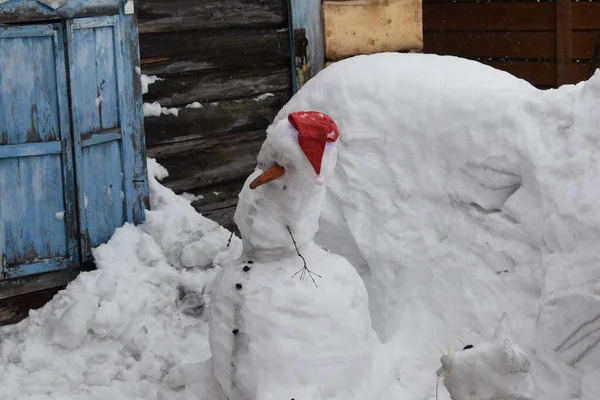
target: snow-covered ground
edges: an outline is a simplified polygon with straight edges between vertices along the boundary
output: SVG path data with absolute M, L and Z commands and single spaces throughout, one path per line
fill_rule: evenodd
M 108 243 L 93 250 L 98 270 L 82 274 L 42 309 L 31 311 L 29 318 L 15 325 L 0 328 L 0 400 L 23 399 L 112 399 L 180 399 L 213 400 L 217 396 L 207 388 L 209 381 L 192 372 L 196 385 L 188 385 L 184 390 L 180 387 L 186 378 L 185 364 L 203 361 L 210 357 L 208 342 L 208 323 L 204 309 L 217 268 L 211 268 L 213 260 L 224 261 L 238 255 L 242 245 L 235 236 L 228 247 L 229 231 L 196 213 L 189 201 L 160 185 L 155 177 L 164 178 L 168 173 L 153 160 L 149 160 L 151 211 L 147 211 L 145 223 L 141 226 L 126 225 L 118 229 Z
M 296 110 L 316 110 L 332 116 L 340 128 L 338 163 L 333 177 L 326 182 L 328 190 L 317 242 L 348 258 L 362 276 L 368 289 L 372 323 L 394 364 L 394 376 L 381 400 L 434 400 L 440 353 L 436 347 L 462 349 L 456 338 L 474 346 L 491 338 L 503 312 L 510 315 L 512 339 L 528 353 L 537 400 L 600 399 L 600 201 L 600 72 L 586 83 L 543 92 L 508 74 L 472 61 L 427 55 L 383 54 L 358 57 L 331 65 L 303 87 L 281 111 L 274 123 Z M 202 361 L 209 359 L 207 312 L 203 312 L 210 297 L 211 284 L 219 268 L 211 266 L 237 258 L 242 244 L 235 237 L 228 248 L 229 232 L 194 212 L 187 199 L 161 186 L 155 178 L 164 178 L 166 171 L 150 159 L 151 207 L 143 226 L 122 226 L 108 243 L 94 250 L 98 271 L 84 273 L 45 306 L 17 325 L 0 329 L 0 399 L 185 399 L 218 400 L 217 389 Z M 439 399 L 449 399 L 447 391 L 440 389 Z

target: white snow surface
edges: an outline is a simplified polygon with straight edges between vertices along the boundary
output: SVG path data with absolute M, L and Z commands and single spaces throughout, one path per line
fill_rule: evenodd
M 187 104 L 185 108 L 192 109 L 194 109 L 203 108 L 203 105 L 201 103 L 197 102 L 192 102 L 194 103 Z
M 317 110 L 331 115 L 340 128 L 339 158 L 334 177 L 330 179 L 317 242 L 348 258 L 361 273 L 367 285 L 374 326 L 396 360 L 397 384 L 410 394 L 406 399 L 431 399 L 431 368 L 440 362 L 430 334 L 447 344 L 455 337 L 474 344 L 489 338 L 503 311 L 511 316 L 514 339 L 531 357 L 531 373 L 536 387 L 535 400 L 600 399 L 600 248 L 600 173 L 600 71 L 586 82 L 543 92 L 511 75 L 476 62 L 456 58 L 416 54 L 383 54 L 353 58 L 331 65 L 306 84 L 277 115 L 274 125 L 294 111 Z
M 381 395 L 364 396 L 365 400 L 433 400 L 441 354 L 434 344 L 457 343 L 456 337 L 482 351 L 475 353 L 493 368 L 498 349 L 489 342 L 503 312 L 510 314 L 512 339 L 528 357 L 537 400 L 597 400 L 600 396 L 600 205 L 599 199 L 600 73 L 584 83 L 542 92 L 513 76 L 469 60 L 416 54 L 382 54 L 356 57 L 332 64 L 305 85 L 277 115 L 273 128 L 292 111 L 315 110 L 330 114 L 339 126 L 338 162 L 327 188 L 316 242 L 347 258 L 362 276 L 369 296 L 370 317 L 392 365 L 375 365 L 388 386 Z M 229 232 L 197 214 L 187 200 L 157 183 L 168 173 L 150 159 L 151 207 L 144 225 L 120 227 L 109 242 L 93 251 L 99 270 L 83 273 L 49 303 L 18 324 L 0 328 L 0 399 L 70 399 L 221 400 L 211 372 L 206 305 L 210 303 L 211 284 L 220 267 L 211 268 L 206 260 L 225 265 L 240 257 L 241 242 L 234 237 L 228 249 Z M 459 370 L 467 383 L 474 376 L 464 367 L 472 357 L 457 344 L 444 362 Z M 263 394 L 257 400 L 287 400 L 284 386 Z M 308 386 L 294 389 L 298 400 L 318 399 Z M 314 325 L 313 333 L 328 336 L 328 327 Z M 525 363 L 521 352 L 515 350 L 514 365 Z M 450 399 L 450 394 L 441 387 L 438 399 Z M 459 389 L 452 400 L 463 400 Z M 203 238 L 209 246 L 197 245 Z
M 531 400 L 534 392 L 534 385 L 529 371 L 530 367 L 530 360 L 522 348 L 512 342 L 508 315 L 504 312 L 496 332 L 491 340 L 476 345 L 441 357 L 442 366 L 436 373 L 443 378 L 444 386 L 448 389 L 452 399 L 464 399 L 525 400 Z
M 178 116 L 179 110 L 178 108 L 170 108 L 162 107 L 157 101 L 152 103 L 143 103 L 143 108 L 144 116 L 148 116 L 157 117 L 163 115 L 173 115 L 176 117 Z
M 141 79 L 142 89 L 142 94 L 144 94 L 148 93 L 149 89 L 149 85 L 153 84 L 159 81 L 163 80 L 164 79 L 157 77 L 159 76 L 150 76 L 143 74 L 141 74 L 140 79 Z M 138 71 L 138 75 L 141 71 L 141 69 L 139 73 Z
M 167 177 L 167 172 L 153 160 L 149 160 L 151 203 L 152 211 L 146 211 L 146 222 L 138 227 L 128 224 L 117 230 L 109 242 L 96 248 L 93 254 L 99 270 L 82 273 L 50 302 L 40 309 L 31 311 L 29 317 L 18 324 L 0 328 L 0 400 L 95 399 L 175 399 L 216 400 L 218 394 L 210 389 L 210 377 L 200 363 L 210 357 L 206 316 L 201 312 L 210 295 L 210 285 L 219 269 L 183 268 L 186 264 L 206 264 L 208 257 L 220 261 L 237 257 L 241 250 L 240 240 L 234 237 L 228 249 L 229 232 L 215 223 L 197 214 L 188 201 L 160 185 L 155 179 Z M 220 244 L 209 249 L 196 246 L 200 241 Z

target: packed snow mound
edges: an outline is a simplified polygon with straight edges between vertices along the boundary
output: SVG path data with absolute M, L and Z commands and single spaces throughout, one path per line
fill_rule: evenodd
M 0 400 L 86 399 L 193 399 L 216 400 L 219 392 L 211 380 L 212 371 L 199 364 L 210 357 L 207 316 L 203 311 L 210 298 L 210 287 L 218 271 L 211 263 L 237 258 L 241 250 L 241 242 L 235 238 L 228 249 L 229 231 L 196 213 L 188 201 L 159 184 L 155 177 L 164 178 L 168 173 L 153 160 L 149 160 L 150 197 L 152 211 L 146 211 L 146 222 L 138 227 L 128 224 L 118 229 L 108 243 L 95 249 L 93 254 L 98 267 L 96 271 L 82 273 L 50 302 L 40 309 L 31 311 L 29 318 L 15 325 L 0 327 Z M 191 265 L 197 268 L 182 268 Z
M 600 304 L 600 252 L 597 245 L 600 238 L 600 144 L 600 71 L 587 82 L 542 92 L 512 75 L 473 61 L 432 55 L 391 53 L 356 57 L 332 64 L 305 85 L 277 115 L 274 124 L 296 111 L 317 110 L 333 117 L 340 129 L 338 164 L 328 186 L 317 242 L 348 258 L 366 280 L 374 326 L 382 339 L 395 349 L 399 385 L 409 392 L 411 400 L 431 391 L 431 377 L 424 372 L 437 368 L 437 352 L 430 339 L 431 333 L 447 342 L 456 337 L 477 343 L 491 336 L 499 315 L 506 311 L 512 317 L 514 338 L 531 357 L 537 400 L 600 399 L 600 331 L 597 327 Z
M 533 383 L 529 372 L 530 364 L 528 357 L 519 345 L 512 343 L 508 315 L 504 313 L 494 336 L 491 340 L 475 345 L 466 345 L 462 350 L 442 356 L 441 360 L 442 366 L 438 371 L 438 376 L 443 377 L 444 384 L 451 396 L 451 400 L 465 400 L 469 399 L 488 400 L 531 400 L 534 392 Z

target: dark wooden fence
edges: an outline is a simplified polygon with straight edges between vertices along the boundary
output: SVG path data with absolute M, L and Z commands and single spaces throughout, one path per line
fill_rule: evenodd
M 254 168 L 258 151 L 265 136 L 265 130 L 281 107 L 288 101 L 291 95 L 291 67 L 286 0 L 141 0 L 137 1 L 143 74 L 160 76 L 163 80 L 151 85 L 144 102 L 158 101 L 162 107 L 179 107 L 179 116 L 146 117 L 145 124 L 148 156 L 155 158 L 169 170 L 170 176 L 165 181 L 166 185 L 179 193 L 186 192 L 204 196 L 192 204 L 204 215 L 229 227 L 241 185 Z M 200 102 L 202 108 L 185 108 L 189 103 Z
M 564 83 L 575 83 L 589 78 L 594 50 L 600 33 L 600 1 L 542 0 L 493 0 L 485 1 L 463 0 L 423 0 L 424 33 L 424 52 L 453 55 L 474 59 L 511 73 L 541 88 L 552 88 Z

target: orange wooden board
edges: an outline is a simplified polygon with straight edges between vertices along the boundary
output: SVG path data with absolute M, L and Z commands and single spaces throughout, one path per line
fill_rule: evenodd
M 422 27 L 422 13 L 421 0 L 396 0 L 378 1 L 358 0 L 338 2 L 325 0 L 322 5 L 325 37 L 325 50 L 326 58 L 330 60 L 337 60 L 359 54 L 368 54 L 392 51 L 399 51 L 415 49 L 421 49 L 423 44 Z

